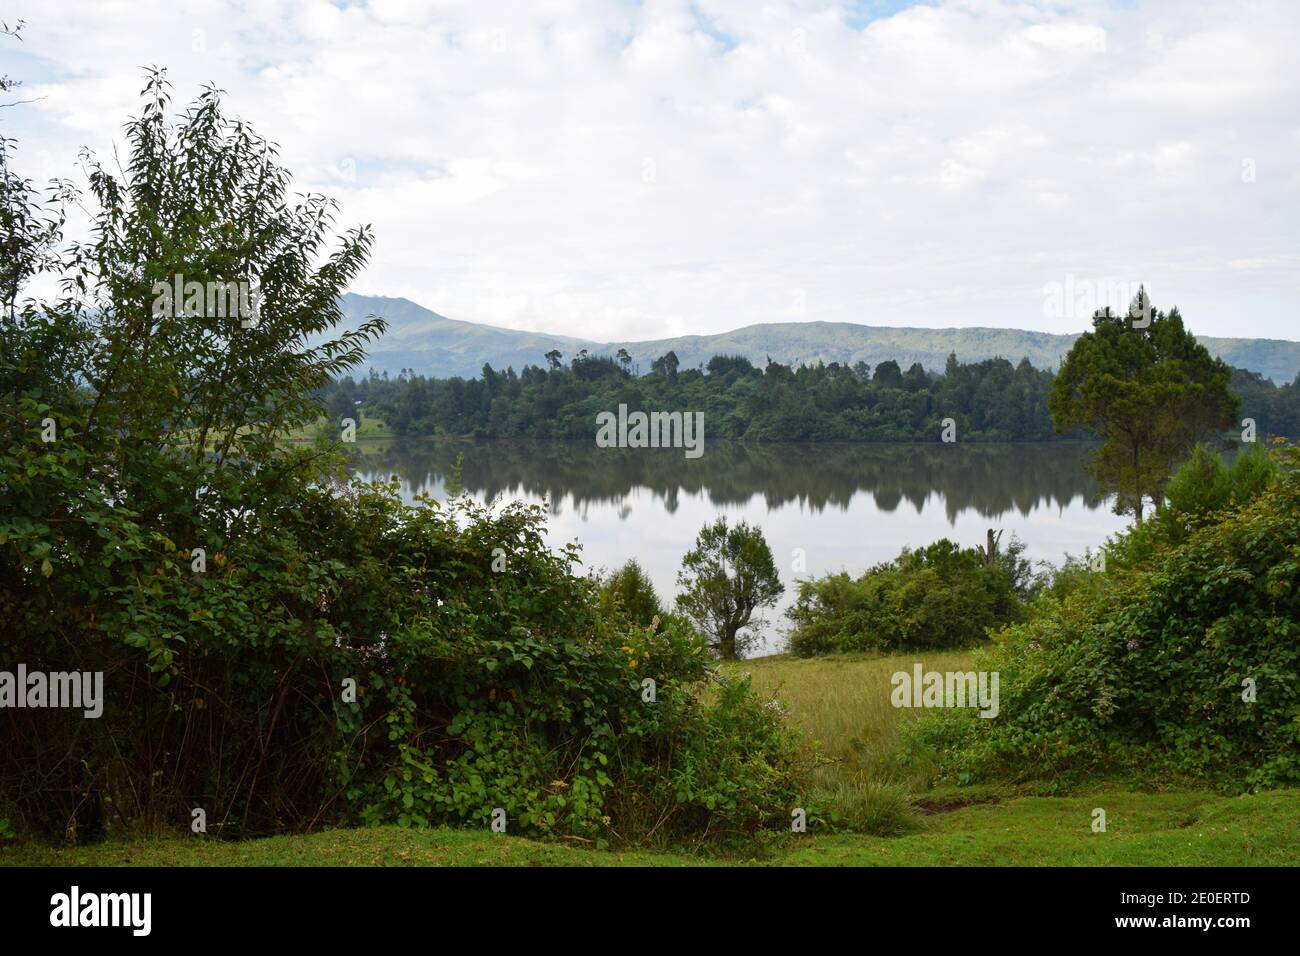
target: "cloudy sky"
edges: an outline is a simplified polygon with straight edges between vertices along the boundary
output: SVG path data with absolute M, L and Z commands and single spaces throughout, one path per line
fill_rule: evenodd
M 0 132 L 20 140 L 20 170 L 36 179 L 73 174 L 79 146 L 108 155 L 137 104 L 145 64 L 166 65 L 181 103 L 210 81 L 228 92 L 228 107 L 277 143 L 299 186 L 337 197 L 343 224 L 372 223 L 378 235 L 373 260 L 353 291 L 407 297 L 453 318 L 609 340 L 713 332 L 756 322 L 826 320 L 885 325 L 997 325 L 1057 332 L 1083 329 L 1092 302 L 1122 299 L 1144 280 L 1158 309 L 1176 303 L 1195 332 L 1300 339 L 1300 66 L 1300 3 L 1278 2 L 789 2 L 782 0 L 455 2 L 0 0 L 0 21 L 27 20 L 22 43 L 0 42 L 0 72 L 24 79 L 24 104 L 0 111 Z

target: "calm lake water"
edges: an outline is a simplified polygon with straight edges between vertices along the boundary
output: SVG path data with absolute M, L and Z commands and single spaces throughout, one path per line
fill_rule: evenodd
M 548 538 L 553 547 L 577 540 L 587 569 L 612 568 L 635 556 L 667 602 L 676 592 L 676 570 L 701 527 L 721 514 L 762 527 L 788 590 L 779 608 L 767 612 L 763 642 L 753 653 L 773 653 L 783 648 L 786 623 L 781 613 L 793 597 L 795 579 L 844 569 L 856 575 L 872 564 L 895 557 L 903 546 L 921 546 L 945 536 L 963 545 L 983 544 L 987 528 L 1005 529 L 1004 543 L 1014 534 L 1027 544 L 1027 557 L 1058 563 L 1067 553 L 1079 555 L 1128 523 L 1111 512 L 1080 465 L 1088 446 L 1069 443 L 982 445 L 941 444 L 769 445 L 709 444 L 701 458 L 686 460 L 681 449 L 601 449 L 588 444 L 551 442 L 407 440 L 363 447 L 356 458 L 356 472 L 370 478 L 399 477 L 406 498 L 422 491 L 441 499 L 459 455 L 463 489 L 481 502 L 517 499 L 546 505 L 550 514 Z M 796 549 L 802 549 L 806 571 L 794 572 Z

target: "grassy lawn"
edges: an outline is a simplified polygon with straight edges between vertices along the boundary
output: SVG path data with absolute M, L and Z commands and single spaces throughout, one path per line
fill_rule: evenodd
M 1288 790 L 1231 798 L 1200 792 L 1147 794 L 1111 790 L 1073 797 L 1022 797 L 995 804 L 976 805 L 930 818 L 918 832 L 895 838 L 848 835 L 817 837 L 783 855 L 783 863 L 804 865 L 1023 866 L 1216 866 L 1297 865 L 1300 856 L 1295 834 L 1300 833 L 1300 791 Z M 1099 806 L 1106 811 L 1107 831 L 1099 834 L 1091 831 L 1092 811 Z
M 802 660 L 777 656 L 727 665 L 729 671 L 750 673 L 755 688 L 780 700 L 794 723 L 819 744 L 830 762 L 819 770 L 817 787 L 858 802 L 867 819 L 886 823 L 869 831 L 902 835 L 780 835 L 750 858 L 716 858 L 696 852 L 602 851 L 566 842 L 545 842 L 475 830 L 382 828 L 343 830 L 232 843 L 182 837 L 114 842 L 64 850 L 29 844 L 0 848 L 0 865 L 147 865 L 626 866 L 733 865 L 1108 865 L 1231 866 L 1300 864 L 1300 789 L 1234 797 L 1194 790 L 1137 793 L 1114 782 L 1101 782 L 1089 792 L 1049 797 L 993 788 L 928 793 L 923 767 L 903 778 L 889 776 L 887 767 L 899 725 L 920 712 L 889 705 L 890 676 L 920 660 L 927 670 L 965 670 L 971 663 L 968 653 Z M 1093 809 L 1106 810 L 1106 833 L 1092 832 Z
M 645 852 L 603 852 L 559 842 L 553 843 L 481 831 L 438 828 L 423 831 L 389 826 L 372 828 L 331 830 L 308 835 L 282 836 L 236 843 L 174 837 L 152 840 L 124 841 L 58 850 L 32 844 L 0 850 L 0 865 L 82 866 L 586 866 L 683 865 L 704 860 Z
M 693 854 L 603 851 L 478 831 L 439 829 L 419 831 L 390 827 L 335 831 L 233 843 L 181 838 L 118 842 L 59 850 L 32 844 L 0 849 L 0 865 L 91 866 L 672 866 L 734 864 L 828 866 L 1112 865 L 1225 866 L 1300 864 L 1300 791 L 1293 790 L 1230 798 L 1199 792 L 1145 794 L 1117 791 L 1063 798 L 1020 797 L 995 804 L 976 805 L 926 818 L 918 832 L 895 838 L 856 835 L 790 835 L 758 858 L 715 859 Z M 1093 833 L 1090 827 L 1093 807 L 1107 809 L 1107 833 Z
M 356 430 L 356 439 L 360 441 L 396 438 L 396 434 L 383 420 L 368 417 L 362 419 Z M 287 433 L 284 440 L 292 442 L 310 442 L 314 440 L 318 430 L 326 424 L 326 420 L 322 418 L 312 425 L 302 426 Z

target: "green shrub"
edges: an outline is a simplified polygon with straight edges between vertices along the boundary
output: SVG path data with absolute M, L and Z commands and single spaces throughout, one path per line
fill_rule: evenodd
M 803 657 L 842 651 L 939 649 L 971 646 L 985 639 L 986 629 L 1001 626 L 1019 617 L 1029 584 L 1028 565 L 1020 557 L 1024 546 L 1014 540 L 1006 551 L 995 551 L 991 561 L 980 548 L 962 549 L 946 538 L 917 551 L 905 549 L 897 559 L 873 567 L 856 580 L 843 572 L 801 582 L 796 602 L 786 613 L 794 625 L 788 642 L 791 653 Z
M 665 610 L 652 583 L 636 559 L 632 559 L 599 581 L 599 600 L 602 613 L 609 619 L 622 619 L 639 626 L 650 626 L 655 619 L 665 617 Z
M 1140 567 L 1150 563 L 1156 553 L 1185 540 L 1194 528 L 1215 520 L 1219 511 L 1238 507 L 1256 497 L 1278 476 L 1279 467 L 1262 445 L 1250 445 L 1239 452 L 1229 466 L 1219 455 L 1198 444 L 1189 457 L 1171 477 L 1165 489 L 1165 499 L 1156 509 L 1151 519 L 1111 544 L 1108 550 L 1108 559 L 1125 567 Z
M 1177 543 L 1158 542 L 1145 567 L 1110 566 L 1097 587 L 1078 587 L 1063 600 L 1044 597 L 1029 621 L 1007 628 L 978 667 L 1001 673 L 1001 708 L 996 720 L 971 719 L 969 714 L 927 716 L 908 729 L 910 747 L 930 747 L 945 755 L 948 773 L 972 779 L 1008 772 L 1025 776 L 1063 774 L 1078 777 L 1110 769 L 1206 779 L 1232 790 L 1300 783 L 1300 472 L 1300 453 L 1290 448 L 1280 451 L 1270 486 L 1246 499 L 1235 498 L 1177 536 Z M 1222 471 L 1196 464 L 1206 481 L 1203 501 L 1221 493 Z M 1153 534 L 1143 526 L 1120 539 L 1118 551 L 1140 534 L 1151 549 Z M 1242 474 L 1257 474 L 1259 466 L 1248 462 Z
M 500 807 L 512 832 L 584 834 L 602 840 L 643 836 L 618 794 L 630 785 L 673 821 L 665 833 L 750 830 L 780 817 L 801 785 L 796 742 L 743 691 L 728 687 L 715 704 L 701 703 L 697 688 L 711 676 L 708 651 L 690 629 L 676 622 L 642 629 L 602 618 L 592 583 L 574 573 L 572 553 L 552 553 L 544 546 L 541 509 L 514 504 L 493 515 L 467 501 L 402 503 L 396 484 L 330 489 L 315 478 L 304 453 L 273 454 L 253 468 L 237 462 L 210 471 L 190 457 L 160 454 L 148 481 L 110 503 L 73 465 L 88 456 L 67 433 L 54 452 L 26 443 L 0 455 L 0 475 L 13 493 L 12 510 L 0 524 L 0 613 L 7 620 L 0 655 L 36 670 L 104 671 L 107 698 L 101 719 L 48 710 L 7 710 L 0 793 L 45 832 L 68 833 L 94 802 L 113 824 L 186 824 L 194 807 L 204 807 L 213 833 L 240 835 L 346 821 L 485 824 Z M 191 570 L 197 546 L 207 550 L 206 572 Z M 342 699 L 348 678 L 359 688 L 355 704 Z M 656 702 L 643 700 L 646 677 L 656 681 Z M 493 571 L 495 554 L 504 554 L 505 570 Z
M 127 126 L 128 156 L 112 170 L 91 162 L 92 241 L 54 256 L 66 300 L 3 306 L 0 323 L 0 608 L 0 667 L 25 664 L 30 671 L 103 673 L 103 715 L 87 720 L 79 710 L 5 707 L 0 714 L 0 803 L 22 831 L 86 840 L 109 829 L 187 827 L 201 808 L 212 836 L 233 837 L 354 822 L 486 824 L 500 808 L 510 832 L 567 834 L 596 841 L 753 830 L 782 817 L 802 784 L 802 745 L 742 687 L 727 684 L 714 701 L 708 651 L 690 629 L 668 619 L 655 628 L 602 609 L 592 582 L 574 572 L 576 552 L 545 547 L 543 510 L 515 503 L 493 512 L 461 499 L 404 503 L 397 482 L 368 485 L 348 479 L 340 445 L 286 450 L 276 442 L 320 418 L 322 385 L 360 362 L 382 319 L 336 335 L 339 298 L 364 263 L 373 237 L 365 227 L 334 234 L 331 202 L 317 195 L 295 196 L 271 146 L 222 113 L 219 92 L 210 88 L 174 123 L 165 78 L 153 71 L 145 89 L 143 114 Z M 156 307 L 153 283 L 179 275 L 214 284 L 252 279 L 263 297 L 258 319 Z M 643 790 L 656 815 L 634 814 L 619 795 Z
M 625 776 L 611 799 L 620 816 L 642 832 L 681 839 L 711 836 L 731 837 L 751 833 L 760 827 L 781 829 L 789 826 L 792 810 L 803 803 L 804 786 L 812 767 L 812 751 L 786 724 L 783 711 L 773 700 L 761 701 L 752 691 L 749 679 L 717 676 L 711 698 L 703 705 L 682 688 L 671 688 L 664 707 L 647 708 L 625 726 L 620 744 L 622 755 L 636 771 Z M 674 741 L 675 753 L 664 751 L 663 740 Z

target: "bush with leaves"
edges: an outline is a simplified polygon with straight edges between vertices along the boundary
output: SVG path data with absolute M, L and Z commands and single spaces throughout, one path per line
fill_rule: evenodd
M 599 599 L 602 612 L 609 619 L 622 619 L 639 626 L 649 626 L 657 620 L 663 620 L 666 616 L 665 610 L 653 585 L 648 576 L 634 558 L 601 579 L 599 583 Z
M 969 780 L 1008 774 L 1024 777 L 1059 775 L 1074 782 L 1107 770 L 1206 779 L 1232 791 L 1300 783 L 1300 451 L 1290 446 L 1277 450 L 1268 486 L 1258 488 L 1259 461 L 1239 458 L 1242 495 L 1225 494 L 1222 466 L 1197 457 L 1169 483 L 1179 500 L 1220 503 L 1167 536 L 1159 519 L 1128 532 L 1111 547 L 1117 556 L 1091 586 L 1073 586 L 1063 599 L 1044 594 L 1030 620 L 1006 629 L 978 666 L 1001 674 L 1001 707 L 996 720 L 978 720 L 965 712 L 928 716 L 909 729 L 911 751 L 936 750 L 954 779 Z M 1129 552 L 1134 539 L 1142 540 L 1142 564 L 1133 564 Z
M 805 657 L 844 651 L 939 649 L 972 646 L 984 640 L 988 629 L 1000 627 L 1019 618 L 1029 586 L 1029 567 L 1021 557 L 1023 545 L 1015 540 L 1005 549 L 987 554 L 984 548 L 962 548 L 945 538 L 919 550 L 904 549 L 897 559 L 877 565 L 855 579 L 842 572 L 800 582 L 797 599 L 787 614 L 793 625 L 788 644 L 792 654 Z
M 338 446 L 287 449 L 276 439 L 318 416 L 321 383 L 359 361 L 382 321 L 330 338 L 339 319 L 337 299 L 367 257 L 370 232 L 361 228 L 332 238 L 329 201 L 312 195 L 292 203 L 273 148 L 224 114 L 210 90 L 173 125 L 163 76 L 149 81 L 144 114 L 127 126 L 130 156 L 120 177 L 91 162 L 91 191 L 98 205 L 92 242 L 61 253 L 62 298 L 7 307 L 0 346 L 0 478 L 7 490 L 0 528 L 0 666 L 104 673 L 103 715 L 91 720 L 71 710 L 5 708 L 0 717 L 0 801 L 22 829 L 81 839 L 107 829 L 189 826 L 192 808 L 204 808 L 210 834 L 236 836 L 351 822 L 484 824 L 501 807 L 512 832 L 576 834 L 595 840 L 752 829 L 785 817 L 801 779 L 802 748 L 777 722 L 736 728 L 755 708 L 745 692 L 706 700 L 700 690 L 712 679 L 707 651 L 687 627 L 649 628 L 602 613 L 592 582 L 574 573 L 575 553 L 545 547 L 541 510 L 516 504 L 492 513 L 465 500 L 404 502 L 396 485 L 351 482 Z M 178 274 L 208 283 L 251 279 L 263 291 L 259 322 L 153 308 L 153 283 Z M 643 791 L 657 816 L 645 827 L 618 794 Z
M 1184 541 L 1194 528 L 1214 521 L 1221 510 L 1233 508 L 1255 497 L 1278 476 L 1279 467 L 1263 445 L 1248 445 L 1237 453 L 1229 463 L 1219 454 L 1198 443 L 1189 457 L 1168 480 L 1164 498 L 1150 521 L 1132 529 L 1109 547 L 1108 561 L 1128 567 L 1140 567 L 1161 550 Z

